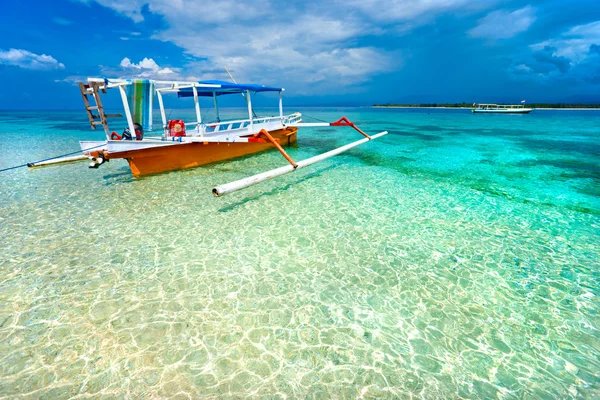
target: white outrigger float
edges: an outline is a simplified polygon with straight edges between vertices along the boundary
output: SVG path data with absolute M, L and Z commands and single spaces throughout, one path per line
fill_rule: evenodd
M 489 113 L 512 114 L 525 114 L 529 113 L 534 110 L 531 108 L 527 108 L 522 104 L 518 105 L 486 104 L 474 104 L 472 111 L 474 113 Z
M 101 125 L 106 133 L 106 141 L 80 141 L 81 150 L 91 161 L 90 168 L 97 168 L 105 162 L 114 159 L 124 159 L 128 161 L 133 176 L 135 177 L 195 167 L 275 148 L 283 155 L 290 165 L 217 187 L 213 189 L 214 196 L 220 196 L 316 163 L 386 134 L 386 131 L 370 136 L 344 117 L 332 123 L 303 123 L 300 112 L 284 115 L 282 101 L 283 88 L 271 87 L 255 84 L 240 84 L 222 81 L 207 81 L 191 82 L 120 79 L 89 78 L 86 83 L 80 82 L 79 86 L 92 130 Z M 296 143 L 298 127 L 314 127 L 318 126 L 349 126 L 361 133 L 365 138 L 306 160 L 295 162 L 281 146 Z M 120 93 L 127 125 L 122 135 L 109 131 L 107 118 L 123 116 L 120 114 L 105 114 L 100 95 L 110 89 L 117 89 Z M 162 96 L 166 94 L 175 94 L 179 97 L 193 97 L 196 121 L 186 122 L 180 119 L 167 120 Z M 217 97 L 228 94 L 242 94 L 247 101 L 248 119 L 220 121 Z M 259 92 L 279 92 L 279 115 L 270 117 L 256 117 L 252 107 L 252 95 Z M 209 122 L 202 120 L 199 97 L 212 97 L 217 120 Z M 155 95 L 158 101 L 162 122 L 161 135 L 151 136 L 144 134 L 152 129 L 152 111 Z M 92 96 L 95 105 L 91 104 L 88 96 Z

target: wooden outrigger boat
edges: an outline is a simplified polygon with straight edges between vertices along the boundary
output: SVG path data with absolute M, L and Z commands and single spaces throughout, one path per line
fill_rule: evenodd
M 275 148 L 283 155 L 290 165 L 232 183 L 214 188 L 213 195 L 219 196 L 307 166 L 384 135 L 388 131 L 370 136 L 358 128 L 344 117 L 333 123 L 303 123 L 301 114 L 297 112 L 287 115 L 283 113 L 282 96 L 284 89 L 255 84 L 240 84 L 222 81 L 206 81 L 192 82 L 89 78 L 86 83 L 80 81 L 79 86 L 92 130 L 101 125 L 106 133 L 106 141 L 81 141 L 80 146 L 82 151 L 91 161 L 90 168 L 97 168 L 106 161 L 117 159 L 126 159 L 134 177 L 196 167 Z M 295 162 L 281 146 L 296 143 L 298 126 L 350 126 L 362 134 L 364 139 L 309 159 Z M 122 114 L 105 114 L 100 95 L 111 89 L 119 90 L 127 125 L 122 135 L 110 131 L 107 120 L 112 117 L 122 117 Z M 192 123 L 179 119 L 168 120 L 163 103 L 164 94 L 175 94 L 179 97 L 193 97 L 196 119 Z M 246 98 L 249 118 L 223 121 L 219 119 L 218 97 L 230 94 L 241 94 Z M 252 109 L 252 95 L 261 92 L 279 92 L 279 116 L 257 117 Z M 217 120 L 209 122 L 202 120 L 199 97 L 212 97 Z M 157 136 L 146 135 L 152 128 L 152 110 L 155 95 L 158 101 L 162 122 L 161 134 Z M 89 95 L 96 104 L 92 106 Z

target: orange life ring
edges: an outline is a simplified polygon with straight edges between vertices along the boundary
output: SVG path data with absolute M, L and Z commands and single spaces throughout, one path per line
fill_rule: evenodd
M 122 138 L 123 137 L 117 134 L 117 133 L 113 131 L 111 137 L 112 140 L 121 140 Z

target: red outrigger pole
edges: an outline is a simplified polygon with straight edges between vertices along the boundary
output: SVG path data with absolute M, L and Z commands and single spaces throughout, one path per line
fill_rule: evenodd
M 352 122 L 348 120 L 344 115 L 343 117 L 342 117 L 338 120 L 329 124 L 329 126 L 349 126 L 353 128 L 367 138 L 371 139 L 371 137 L 360 129 Z

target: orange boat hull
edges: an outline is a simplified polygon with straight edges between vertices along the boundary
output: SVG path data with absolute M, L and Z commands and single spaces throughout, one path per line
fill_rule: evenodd
M 106 154 L 108 159 L 126 159 L 130 166 L 132 174 L 135 177 L 177 170 L 186 169 L 247 155 L 274 148 L 272 143 L 212 143 L 195 142 L 180 145 L 160 147 Z M 297 127 L 289 127 L 284 129 L 269 132 L 274 138 L 279 140 L 282 145 L 294 143 L 297 139 Z

